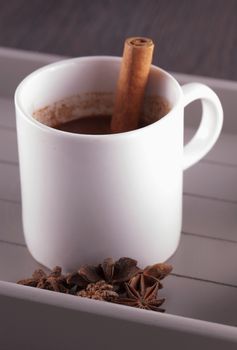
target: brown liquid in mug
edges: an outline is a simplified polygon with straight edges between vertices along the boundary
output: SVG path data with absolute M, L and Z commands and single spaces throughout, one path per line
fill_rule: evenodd
M 101 114 L 77 117 L 77 110 L 81 110 L 87 106 L 93 106 L 94 109 L 103 109 L 103 102 L 108 108 L 109 104 L 108 96 L 105 98 L 98 101 L 98 96 L 93 97 L 93 93 L 90 98 L 84 100 L 78 95 L 66 98 L 51 105 L 46 106 L 33 112 L 33 117 L 38 121 L 50 127 L 72 133 L 97 135 L 112 134 L 110 128 L 112 116 L 102 112 Z M 169 112 L 171 108 L 167 100 L 160 96 L 147 96 L 145 99 L 144 106 L 140 122 L 139 123 L 138 128 L 142 128 L 159 120 Z
M 111 130 L 110 129 L 111 120 L 112 116 L 110 115 L 98 115 L 96 116 L 91 116 L 81 117 L 77 119 L 70 121 L 66 122 L 56 126 L 55 128 L 60 130 L 69 132 L 74 133 L 99 135 L 106 134 L 112 134 Z M 145 127 L 143 126 L 149 125 L 142 121 L 139 124 L 138 128 Z

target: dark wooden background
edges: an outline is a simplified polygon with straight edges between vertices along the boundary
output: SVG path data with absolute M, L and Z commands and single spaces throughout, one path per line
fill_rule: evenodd
M 227 79 L 237 80 L 237 0 L 0 0 L 0 46 L 51 53 L 70 56 L 95 55 L 121 55 L 122 53 L 124 39 L 129 36 L 147 36 L 152 38 L 156 44 L 155 56 L 153 62 L 168 70 Z

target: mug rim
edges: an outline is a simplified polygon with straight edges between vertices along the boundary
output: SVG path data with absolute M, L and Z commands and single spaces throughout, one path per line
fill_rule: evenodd
M 151 65 L 151 71 L 160 71 L 167 77 L 171 80 L 176 89 L 179 93 L 176 104 L 175 103 L 167 114 L 159 120 L 143 127 L 134 130 L 123 132 L 111 134 L 86 134 L 74 133 L 53 128 L 42 123 L 37 120 L 29 113 L 23 107 L 20 95 L 21 91 L 25 88 L 25 84 L 34 77 L 41 74 L 43 72 L 57 69 L 59 67 L 66 66 L 77 62 L 90 61 L 99 61 L 97 60 L 121 62 L 122 58 L 118 56 L 102 55 L 98 55 L 94 56 L 85 56 L 72 58 L 68 58 L 54 62 L 39 68 L 35 70 L 24 78 L 19 84 L 15 90 L 14 99 L 16 109 L 20 109 L 19 110 L 26 121 L 45 132 L 48 132 L 55 135 L 59 135 L 60 137 L 81 138 L 92 138 L 94 139 L 122 137 L 125 136 L 138 134 L 144 131 L 157 125 L 157 123 L 161 124 L 165 122 L 166 119 L 169 119 L 173 112 L 177 109 L 181 102 L 182 92 L 181 87 L 175 78 L 169 73 L 165 70 L 155 65 Z

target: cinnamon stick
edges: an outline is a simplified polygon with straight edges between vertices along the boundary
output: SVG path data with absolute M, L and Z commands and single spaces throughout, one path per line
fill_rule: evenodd
M 132 37 L 125 40 L 123 56 L 115 97 L 115 104 L 111 124 L 111 131 L 114 133 L 129 131 L 137 128 L 144 98 L 145 89 L 147 82 L 153 53 L 154 45 L 151 39 L 140 37 Z

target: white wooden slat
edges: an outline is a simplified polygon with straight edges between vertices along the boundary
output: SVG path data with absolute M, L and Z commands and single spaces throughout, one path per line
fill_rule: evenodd
M 237 314 L 235 306 L 237 303 L 237 289 L 232 287 L 214 284 L 208 282 L 173 276 L 169 276 L 163 282 L 164 287 L 160 292 L 160 296 L 164 296 L 166 300 L 164 304 L 167 313 L 198 319 L 235 326 L 237 326 Z
M 5 201 L 0 200 L 0 241 L 5 241 L 20 244 L 25 244 L 23 233 L 21 215 L 21 205 L 18 203 L 16 203 Z
M 206 161 L 208 161 L 220 163 L 228 165 L 233 165 L 237 166 L 237 136 L 234 134 L 226 133 L 222 133 L 214 146 L 208 154 L 203 159 Z M 191 128 L 185 128 L 185 130 L 184 139 L 185 143 L 191 139 L 192 135 L 194 135 L 195 130 Z
M 206 199 L 185 195 L 183 198 L 183 231 L 195 234 L 198 234 L 210 237 L 223 239 L 237 242 L 237 203 L 231 203 L 214 200 Z
M 14 102 L 13 97 L 9 98 L 10 97 L 2 97 L 1 95 L 0 100 L 0 127 L 14 128 L 16 127 L 15 118 L 15 113 Z
M 16 136 L 16 131 L 14 130 L 8 129 L 4 129 L 0 128 L 0 161 L 17 163 L 18 161 L 17 141 Z
M 0 85 L 0 96 L 13 96 L 16 88 L 19 83 L 28 75 L 32 72 L 41 67 L 59 60 L 64 58 L 62 57 L 32 52 L 29 52 L 0 47 L 0 57 L 1 77 L 1 81 L 5 83 Z
M 199 195 L 224 200 L 237 202 L 237 167 L 227 167 L 220 165 L 216 164 L 204 163 L 200 163 L 185 171 L 184 176 L 184 192 L 195 195 Z
M 170 261 L 174 267 L 174 273 L 217 282 L 237 286 L 237 275 L 236 271 L 237 261 L 237 244 L 235 243 L 228 242 L 193 236 L 183 234 L 181 240 L 180 244 L 176 252 Z
M 236 112 L 236 105 L 237 83 L 233 81 L 220 80 L 206 77 L 186 75 L 184 74 L 174 73 L 174 74 L 181 85 L 192 82 L 199 82 L 207 85 L 215 91 L 221 101 L 224 113 L 223 133 L 230 133 L 237 134 L 237 125 L 235 116 Z M 185 124 L 193 127 L 200 118 L 201 114 L 200 101 L 195 101 L 189 105 L 185 108 L 186 116 L 185 120 Z
M 17 165 L 0 163 L 0 199 L 4 199 L 12 201 L 20 201 L 20 186 L 19 173 L 19 169 Z
M 21 279 L 27 278 L 31 276 L 34 270 L 40 267 L 40 266 L 31 256 L 26 247 L 19 246 L 7 243 L 0 242 L 0 280 L 4 281 L 15 282 Z

